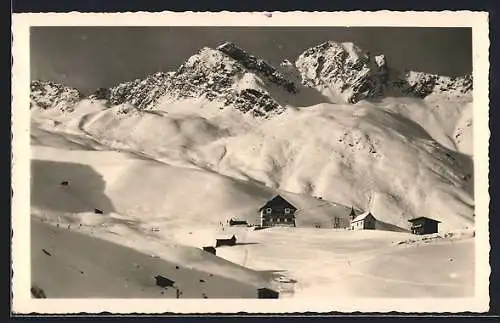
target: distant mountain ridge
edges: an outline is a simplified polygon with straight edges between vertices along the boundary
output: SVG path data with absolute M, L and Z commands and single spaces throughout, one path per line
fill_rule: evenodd
M 147 156 L 177 168 L 195 168 L 195 178 L 206 172 L 305 196 L 321 196 L 324 200 L 373 212 L 377 219 L 404 228 L 409 218 L 427 214 L 443 222 L 443 227 L 456 228 L 470 225 L 474 222 L 472 108 L 472 79 L 468 76 L 451 78 L 418 72 L 402 72 L 392 69 L 383 55 L 372 56 L 351 43 L 329 42 L 309 49 L 292 62 L 286 59 L 276 67 L 230 43 L 225 43 L 217 48 L 203 48 L 173 72 L 159 72 L 140 79 L 101 89 L 81 101 L 77 90 L 49 82 L 33 82 L 32 87 L 32 105 L 41 107 L 31 109 L 32 121 L 45 131 L 83 135 L 112 150 L 127 151 Z
M 362 100 L 394 95 L 401 96 L 409 96 L 423 98 L 434 92 L 449 92 L 454 95 L 461 95 L 469 93 L 472 89 L 472 75 L 466 75 L 462 77 L 449 77 L 421 72 L 410 71 L 406 73 L 391 69 L 384 55 L 371 55 L 354 44 L 349 42 L 341 43 L 329 41 L 308 49 L 299 56 L 295 64 L 300 72 L 304 84 L 322 91 L 327 89 L 342 97 L 345 102 L 356 103 Z
M 187 98 L 202 98 L 216 103 L 222 108 L 231 106 L 245 113 L 250 113 L 258 117 L 266 117 L 283 112 L 288 104 L 305 91 L 314 89 L 326 97 L 335 97 L 346 103 L 353 104 L 365 99 L 377 99 L 386 96 L 406 96 L 423 98 L 433 93 L 446 93 L 452 96 L 468 95 L 472 89 L 472 75 L 460 77 L 449 77 L 414 71 L 404 73 L 391 69 L 383 54 L 374 56 L 366 52 L 354 44 L 329 41 L 304 51 L 293 64 L 287 59 L 277 68 L 230 42 L 226 42 L 214 49 L 205 47 L 189 58 L 175 72 L 160 72 L 106 89 L 100 89 L 90 95 L 90 99 L 104 99 L 112 106 L 127 103 L 141 110 L 152 109 L 159 105 Z M 65 101 L 70 107 L 82 97 L 78 91 L 52 82 L 32 81 L 32 104 L 40 104 L 46 107 L 53 106 L 63 106 Z M 309 105 L 322 102 L 310 102 Z
M 36 80 L 31 82 L 30 87 L 30 107 L 38 106 L 43 109 L 58 109 L 62 111 L 71 111 L 74 106 L 84 97 L 78 90 L 61 84 L 49 81 L 42 81 Z

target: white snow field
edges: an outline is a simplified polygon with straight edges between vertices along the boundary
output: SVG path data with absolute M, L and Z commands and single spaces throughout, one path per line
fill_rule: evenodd
M 242 244 L 234 247 L 222 247 L 218 253 L 221 257 L 256 270 L 274 270 L 278 281 L 273 286 L 282 293 L 282 297 L 306 298 L 375 297 L 403 298 L 414 297 L 472 297 L 474 293 L 474 241 L 469 230 L 455 240 L 451 238 L 438 238 L 430 240 L 411 242 L 410 234 L 385 231 L 360 230 L 356 231 L 329 229 L 298 228 L 294 229 L 280 228 L 273 228 L 259 231 L 251 231 L 244 235 Z
M 240 275 L 232 274 L 240 278 L 245 277 L 245 273 L 256 278 L 256 282 L 243 282 L 206 272 L 191 269 L 178 262 L 170 262 L 144 254 L 118 244 L 88 236 L 63 227 L 58 228 L 35 219 L 31 220 L 32 286 L 42 289 L 47 298 L 83 298 L 87 297 L 102 298 L 176 298 L 179 291 L 179 298 L 257 298 L 257 287 L 265 286 L 264 278 L 260 278 L 258 273 L 242 269 Z M 220 269 L 238 267 L 194 248 L 184 248 L 182 253 L 209 263 L 217 263 Z M 155 278 L 158 275 L 174 281 L 174 287 L 162 288 L 156 285 Z M 231 286 L 230 290 L 225 286 Z
M 380 190 L 374 197 L 371 205 L 377 218 L 392 225 L 402 225 L 411 214 L 398 214 L 398 203 L 390 209 L 380 202 L 395 184 L 403 185 L 397 197 L 407 199 L 403 192 L 416 190 L 432 202 L 433 195 L 454 197 L 433 205 L 433 216 L 443 221 L 443 231 L 473 226 L 473 218 L 468 212 L 472 207 L 471 199 L 456 174 L 460 168 L 435 153 L 441 149 L 428 138 L 403 139 L 398 130 L 416 134 L 420 131 L 394 121 L 383 111 L 349 110 L 345 107 L 325 105 L 286 116 L 279 120 L 264 122 L 254 131 L 218 139 L 225 146 L 227 163 L 204 164 L 198 159 L 202 152 L 214 159 L 209 150 L 220 143 L 199 144 L 200 138 L 192 128 L 179 126 L 184 121 L 188 126 L 195 118 L 188 115 L 177 123 L 176 139 L 186 140 L 192 159 L 161 155 L 160 162 L 150 158 L 155 152 L 128 146 L 126 134 L 134 136 L 130 129 L 117 132 L 121 137 L 106 140 L 91 133 L 90 125 L 101 122 L 101 111 L 91 119 L 86 114 L 77 118 L 87 120 L 86 133 L 62 129 L 76 120 L 55 124 L 36 117 L 32 126 L 32 217 L 56 228 L 33 225 L 37 249 L 33 256 L 32 275 L 49 296 L 60 297 L 175 297 L 171 291 L 162 295 L 151 283 L 151 272 L 161 268 L 171 275 L 173 263 L 186 269 L 177 279 L 189 292 L 186 297 L 198 297 L 205 292 L 198 279 L 212 273 L 214 281 L 207 293 L 209 297 L 253 297 L 256 288 L 268 285 L 271 277 L 279 280 L 270 282 L 272 288 L 282 291 L 281 297 L 429 297 L 471 296 L 473 292 L 474 241 L 468 233 L 460 239 L 441 239 L 399 244 L 412 238 L 409 233 L 386 231 L 353 231 L 328 228 L 334 217 L 347 218 L 352 203 L 336 203 L 363 199 L 370 178 L 376 178 L 372 187 Z M 278 192 L 299 208 L 296 229 L 279 228 L 254 231 L 250 228 L 220 227 L 230 218 L 246 219 L 251 225 L 258 222 L 257 209 Z M 345 147 L 338 141 L 336 129 L 356 125 L 357 133 L 374 126 L 371 119 L 382 123 L 373 134 L 388 135 L 378 142 L 377 151 L 390 155 L 378 161 L 368 154 L 365 139 L 356 140 L 351 130 L 343 140 L 353 144 Z M 280 165 L 295 182 L 306 182 L 312 178 L 324 183 L 319 190 L 297 190 L 293 193 L 265 186 L 264 176 L 275 181 L 286 177 L 273 174 L 272 163 Z M 239 245 L 217 248 L 217 257 L 200 250 L 201 246 L 214 245 L 216 237 L 236 233 Z M 231 170 L 253 166 L 261 168 L 260 175 L 236 176 Z M 157 134 L 141 141 L 145 148 L 167 138 Z M 247 142 L 247 156 L 231 151 L 237 147 L 232 141 Z M 412 157 L 426 163 L 416 169 L 412 180 L 404 177 L 409 168 L 417 167 Z M 266 161 L 271 150 L 275 152 L 282 148 L 283 165 L 280 160 Z M 235 131 L 237 122 L 245 118 L 233 115 L 226 128 L 228 132 Z M 57 255 L 65 254 L 60 258 L 40 254 L 43 243 Z M 106 244 L 99 239 L 107 240 L 138 251 L 143 255 Z M 239 287 L 226 294 L 221 284 L 233 286 L 227 279 L 238 282 Z M 138 262 L 150 269 L 138 274 L 131 266 Z M 308 158 L 311 154 L 331 164 L 318 165 Z M 333 157 L 337 149 L 349 159 L 339 162 Z M 401 162 L 397 176 L 388 169 Z M 262 144 L 257 153 L 250 154 L 253 145 Z M 297 183 L 282 183 L 279 187 L 297 187 Z M 102 281 L 110 282 L 109 290 L 102 290 Z M 111 151 L 107 144 L 117 145 L 121 151 Z M 310 196 L 315 193 L 323 196 L 323 201 Z M 284 133 L 296 140 L 283 141 Z M 150 125 L 143 130 L 143 136 L 154 127 Z M 75 232 L 94 237 L 90 241 Z M 328 119 L 331 126 L 320 126 Z M 290 129 L 288 124 L 304 126 Z M 95 214 L 94 209 L 103 210 L 102 214 Z M 162 122 L 173 122 L 166 117 Z M 260 155 L 262 160 L 251 160 Z

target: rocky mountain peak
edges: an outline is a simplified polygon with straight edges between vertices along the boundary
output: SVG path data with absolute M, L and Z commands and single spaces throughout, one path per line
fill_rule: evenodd
M 355 103 L 361 100 L 395 95 L 400 96 L 413 96 L 423 98 L 431 94 L 444 92 L 453 95 L 468 95 L 472 89 L 472 76 L 446 77 L 427 73 L 410 71 L 402 73 L 390 67 L 384 54 L 373 55 L 350 42 L 340 42 L 328 41 L 305 50 L 293 63 L 288 59 L 284 59 L 276 68 L 262 59 L 252 55 L 232 42 L 226 42 L 215 48 L 204 47 L 185 61 L 176 71 L 155 73 L 144 78 L 122 83 L 114 87 L 97 89 L 89 98 L 93 100 L 104 100 L 109 105 L 130 104 L 138 109 L 153 109 L 160 105 L 188 98 L 200 98 L 208 100 L 221 108 L 230 106 L 245 113 L 250 113 L 256 116 L 265 117 L 283 112 L 287 103 L 296 106 L 305 106 L 340 98 L 342 102 Z M 57 106 L 61 109 L 71 109 L 81 96 L 77 90 L 53 82 L 33 81 L 32 86 L 32 103 L 47 108 Z
M 250 71 L 261 75 L 268 79 L 271 82 L 277 84 L 282 87 L 287 91 L 291 93 L 296 93 L 297 89 L 294 83 L 289 80 L 274 67 L 264 60 L 251 55 L 231 42 L 227 42 L 217 47 L 217 49 L 238 62 L 244 67 Z
M 63 111 L 71 111 L 74 107 L 81 99 L 83 96 L 78 90 L 61 84 L 49 81 L 33 80 L 30 85 L 30 108 L 37 107 L 44 109 L 57 109 Z
M 364 98 L 381 96 L 385 85 L 381 76 L 386 73 L 386 64 L 384 56 L 373 57 L 352 43 L 341 43 L 329 41 L 317 46 L 310 48 L 301 54 L 296 61 L 296 65 L 301 75 L 305 85 L 317 88 L 320 90 L 328 90 L 342 97 L 346 102 L 355 103 Z
M 130 103 L 139 109 L 148 109 L 162 102 L 166 103 L 185 98 L 204 98 L 210 101 L 217 103 L 222 107 L 231 105 L 241 111 L 250 112 L 257 116 L 266 116 L 272 113 L 279 113 L 285 109 L 274 99 L 269 91 L 274 87 L 293 96 L 298 91 L 293 81 L 289 80 L 274 67 L 265 61 L 252 55 L 230 42 L 226 42 L 215 49 L 206 47 L 190 57 L 175 72 L 165 73 L 157 73 L 146 78 L 124 83 L 110 89 L 108 101 L 112 104 Z
M 147 109 L 156 103 L 166 92 L 170 81 L 172 77 L 172 73 L 168 72 L 157 72 L 157 73 L 150 75 L 143 79 L 135 79 L 135 80 L 123 83 L 109 89 L 103 88 L 99 89 L 88 98 L 93 99 L 102 99 L 107 100 L 109 105 L 116 105 L 125 103 L 129 103 L 139 109 Z
M 384 54 L 373 55 L 352 43 L 329 41 L 308 49 L 301 54 L 296 61 L 296 65 L 302 77 L 302 82 L 307 86 L 313 87 L 323 92 L 329 92 L 335 96 L 340 96 L 345 102 L 355 103 L 361 100 L 375 98 L 390 94 L 419 97 L 423 98 L 434 92 L 452 91 L 453 95 L 461 95 L 466 94 L 472 89 L 472 76 L 457 77 L 453 78 L 420 72 L 412 72 L 402 73 L 390 67 Z

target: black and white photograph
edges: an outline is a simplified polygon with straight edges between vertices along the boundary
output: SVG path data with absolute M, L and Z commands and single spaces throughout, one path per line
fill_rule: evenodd
M 174 14 L 131 14 L 94 16 L 74 13 L 20 16 L 14 33 L 13 116 L 14 181 L 13 198 L 19 209 L 13 214 L 14 290 L 20 309 L 30 312 L 43 310 L 45 301 L 60 314 L 73 307 L 88 312 L 93 300 L 100 310 L 140 311 L 145 299 L 168 304 L 155 311 L 179 311 L 183 304 L 197 304 L 194 312 L 215 310 L 223 302 L 234 305 L 226 311 L 304 311 L 321 303 L 331 311 L 397 310 L 402 311 L 435 310 L 487 310 L 488 306 L 488 67 L 487 14 L 448 14 L 402 13 L 394 16 L 394 23 L 385 27 L 383 14 L 357 13 L 342 25 L 342 14 L 258 13 L 224 13 L 232 18 L 224 24 L 223 14 L 190 13 L 192 25 Z M 27 272 L 16 277 L 16 264 Z M 114 307 L 99 305 L 115 299 Z

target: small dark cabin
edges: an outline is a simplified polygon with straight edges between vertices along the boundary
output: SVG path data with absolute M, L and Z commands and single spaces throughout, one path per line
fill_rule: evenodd
M 436 233 L 438 232 L 438 223 L 442 223 L 441 222 L 436 220 L 425 217 L 419 217 L 412 219 L 408 220 L 411 224 L 411 231 L 413 234 L 422 235 Z
M 205 251 L 213 254 L 216 255 L 216 251 L 215 247 L 211 246 L 204 246 L 202 249 Z
M 258 298 L 261 299 L 278 299 L 279 297 L 279 292 L 266 288 L 259 288 L 258 291 Z
M 290 226 L 295 227 L 295 213 L 298 209 L 290 203 L 281 196 L 277 195 L 272 199 L 267 202 L 259 209 L 261 221 L 261 227 L 284 226 Z
M 95 208 L 94 211 L 95 214 L 103 214 L 104 213 L 103 210 Z
M 236 245 L 236 238 L 234 234 L 231 238 L 227 239 L 216 239 L 216 247 L 223 246 L 232 246 Z
M 172 286 L 176 283 L 175 282 L 167 278 L 160 275 L 157 275 L 155 276 L 156 284 L 157 285 L 161 287 L 167 288 L 168 287 L 174 287 Z
M 247 226 L 248 224 L 246 220 L 238 220 L 230 219 L 229 224 L 231 226 L 235 226 L 242 225 Z

